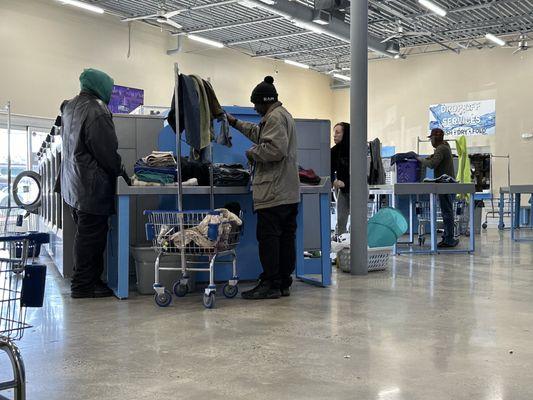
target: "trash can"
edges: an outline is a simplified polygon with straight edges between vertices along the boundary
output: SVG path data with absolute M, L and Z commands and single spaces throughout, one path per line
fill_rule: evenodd
M 155 267 L 156 253 L 152 247 L 146 246 L 131 246 L 130 249 L 135 262 L 135 266 L 137 282 L 137 289 L 139 293 L 148 295 L 155 293 L 153 287 L 155 276 Z M 171 290 L 173 283 L 181 278 L 181 272 L 177 271 L 168 271 L 164 270 L 160 272 L 160 283 Z M 179 267 L 181 264 L 181 256 L 177 255 L 165 255 L 160 260 L 160 266 L 165 267 Z M 193 292 L 196 286 L 194 274 L 189 275 L 189 292 Z

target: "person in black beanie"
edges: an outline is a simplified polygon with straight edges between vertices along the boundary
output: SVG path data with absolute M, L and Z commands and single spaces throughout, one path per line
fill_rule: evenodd
M 274 77 L 268 76 L 252 90 L 251 99 L 255 109 L 262 118 L 259 125 L 239 120 L 228 114 L 228 120 L 231 125 L 250 139 L 255 144 L 245 152 L 253 167 L 253 176 L 252 180 L 254 208 L 257 213 L 257 236 L 259 251 L 259 256 L 263 269 L 258 285 L 252 289 L 241 294 L 244 299 L 272 299 L 290 295 L 292 276 L 296 262 L 296 220 L 300 198 L 300 187 L 297 161 L 296 126 L 291 115 L 278 100 L 278 94 L 274 85 Z

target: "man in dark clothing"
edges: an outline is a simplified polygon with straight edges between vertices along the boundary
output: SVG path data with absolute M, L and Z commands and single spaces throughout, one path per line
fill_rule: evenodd
M 434 128 L 429 136 L 432 145 L 435 149 L 434 154 L 426 158 L 422 158 L 418 157 L 418 159 L 423 166 L 434 169 L 435 179 L 443 175 L 447 175 L 453 178 L 455 175 L 452 152 L 448 142 L 444 141 L 444 134 L 443 130 L 439 128 Z M 438 245 L 439 248 L 452 248 L 457 246 L 459 242 L 455 239 L 454 232 L 454 213 L 453 204 L 455 196 L 454 194 L 439 195 L 439 200 L 444 226 L 444 233 L 443 240 Z
M 114 82 L 106 73 L 93 69 L 87 69 L 80 75 L 81 93 L 72 99 L 64 102 L 61 107 L 62 115 L 62 151 L 61 176 L 61 191 L 64 201 L 69 205 L 76 228 L 73 247 L 74 265 L 74 273 L 71 283 L 71 297 L 76 298 L 106 297 L 114 294 L 100 279 L 104 266 L 104 252 L 106 247 L 108 228 L 108 219 L 115 209 L 115 193 L 116 179 L 121 173 L 121 157 L 117 152 L 118 142 L 111 114 L 107 106 L 110 100 Z
M 257 238 L 259 246 L 259 255 L 263 269 L 258 286 L 241 294 L 244 299 L 272 299 L 290 295 L 290 288 L 296 261 L 296 220 L 300 198 L 300 186 L 296 156 L 297 149 L 295 123 L 291 115 L 278 100 L 278 95 L 272 77 L 268 76 L 252 91 L 251 100 L 262 119 L 258 125 L 238 120 L 234 117 L 228 114 L 228 122 L 251 140 L 255 144 L 245 153 L 253 165 L 253 192 L 254 208 L 257 213 Z

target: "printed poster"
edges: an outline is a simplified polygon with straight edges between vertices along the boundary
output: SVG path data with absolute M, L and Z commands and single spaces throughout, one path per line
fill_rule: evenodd
M 114 85 L 110 103 L 109 108 L 112 113 L 124 114 L 128 114 L 134 110 L 139 106 L 144 104 L 144 90 L 140 89 L 132 88 L 116 85 Z
M 484 100 L 478 101 L 452 103 L 447 103 L 431 105 L 429 113 L 430 120 L 429 129 L 442 128 L 446 135 L 453 137 L 464 136 L 482 136 L 495 135 L 496 119 L 496 100 Z

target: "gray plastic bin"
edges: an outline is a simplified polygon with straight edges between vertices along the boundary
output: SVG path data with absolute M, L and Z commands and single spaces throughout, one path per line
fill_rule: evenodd
M 155 293 L 153 287 L 155 275 L 154 268 L 156 257 L 156 252 L 150 246 L 131 246 L 130 249 L 135 262 L 136 275 L 137 279 L 137 289 L 139 293 L 148 295 Z M 171 291 L 173 283 L 181 278 L 181 272 L 177 271 L 166 271 L 160 271 L 160 283 Z M 161 266 L 166 267 L 179 267 L 181 263 L 180 255 L 166 255 L 161 258 Z M 195 281 L 194 273 L 191 273 L 189 280 L 189 292 L 195 291 Z

